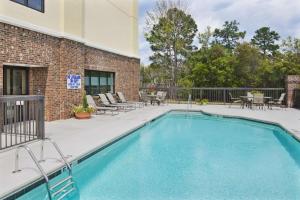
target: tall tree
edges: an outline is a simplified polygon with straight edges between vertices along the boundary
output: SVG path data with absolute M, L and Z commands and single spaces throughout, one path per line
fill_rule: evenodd
M 233 50 L 237 45 L 242 38 L 243 40 L 246 34 L 246 31 L 239 31 L 239 23 L 235 20 L 231 21 L 225 21 L 225 24 L 224 24 L 222 29 L 215 29 L 213 36 L 215 37 L 215 39 L 214 43 L 219 44 L 230 50 Z
M 190 52 L 195 48 L 192 44 L 197 30 L 197 26 L 194 20 L 190 15 L 179 9 L 175 7 L 167 10 L 165 16 L 160 17 L 157 23 L 153 25 L 151 30 L 145 34 L 146 40 L 150 43 L 153 54 L 150 58 L 154 65 L 159 65 L 166 68 L 170 71 L 172 81 L 172 85 L 176 85 L 178 73 L 182 68 L 183 62 Z
M 209 25 L 204 32 L 199 34 L 198 38 L 202 49 L 208 49 L 210 46 L 211 40 L 214 33 L 213 32 L 212 30 L 211 32 L 211 28 Z
M 235 59 L 234 71 L 237 82 L 238 80 L 238 85 L 246 87 L 253 87 L 257 86 L 256 83 L 256 76 L 257 76 L 256 72 L 260 65 L 262 60 L 262 57 L 258 48 L 250 44 L 245 42 L 246 43 L 239 44 L 234 51 Z
M 282 47 L 284 52 L 296 54 L 300 55 L 300 39 L 298 38 L 293 38 L 290 36 L 288 37 L 282 41 Z
M 264 56 L 269 55 L 274 55 L 275 52 L 279 49 L 279 45 L 276 44 L 276 40 L 277 42 L 280 38 L 279 34 L 277 32 L 273 31 L 271 31 L 270 27 L 262 27 L 256 31 L 254 36 L 251 41 L 252 43 L 253 44 L 257 46 L 262 52 Z

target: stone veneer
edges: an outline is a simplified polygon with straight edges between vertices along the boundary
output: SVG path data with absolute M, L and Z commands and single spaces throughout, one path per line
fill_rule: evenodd
M 294 91 L 296 88 L 300 88 L 300 76 L 298 75 L 289 75 L 288 77 L 287 75 L 286 82 L 287 99 L 287 106 L 289 107 L 293 107 L 294 99 Z
M 89 47 L 81 43 L 66 39 L 58 38 L 32 31 L 22 28 L 3 23 L 0 23 L 0 95 L 3 95 L 3 66 L 8 63 L 15 64 L 23 64 L 41 67 L 30 67 L 29 74 L 29 94 L 36 94 L 39 90 L 45 97 L 45 116 L 47 121 L 70 118 L 72 105 L 80 104 L 84 90 L 84 69 L 97 70 L 102 71 L 115 72 L 115 91 L 122 91 L 129 100 L 137 100 L 139 87 L 139 59 L 124 56 Z M 82 90 L 67 90 L 66 83 L 66 77 L 69 73 L 74 74 L 80 74 L 82 78 Z

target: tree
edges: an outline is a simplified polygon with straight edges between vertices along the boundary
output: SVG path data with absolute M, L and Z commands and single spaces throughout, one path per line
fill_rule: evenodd
M 288 38 L 282 41 L 282 47 L 285 57 L 285 59 L 289 61 L 300 65 L 300 39 L 298 38 L 293 38 L 289 36 Z
M 167 79 L 168 80 L 171 78 L 169 77 L 168 77 L 166 72 L 165 69 L 157 65 L 153 65 L 153 64 L 149 66 L 145 66 L 142 64 L 140 68 L 141 84 L 141 85 L 154 84 L 158 84 L 165 83 Z
M 226 21 L 222 29 L 215 29 L 213 36 L 215 37 L 215 41 L 214 42 L 215 44 L 219 44 L 230 50 L 233 50 L 237 45 L 242 38 L 243 40 L 246 34 L 246 31 L 240 32 L 239 29 L 239 23 L 235 20 L 233 21 L 229 21 L 231 22 Z
M 194 86 L 199 87 L 226 87 L 235 86 L 234 80 L 235 80 L 233 71 L 234 61 L 234 56 L 230 53 L 223 46 L 219 45 L 214 45 L 205 51 L 202 48 L 198 51 L 193 53 L 189 58 L 187 64 L 192 70 L 189 76 L 190 80 L 194 83 Z
M 300 39 L 296 38 L 293 38 L 290 36 L 288 37 L 282 41 L 282 47 L 284 52 L 289 53 L 300 55 Z
M 262 27 L 256 31 L 254 36 L 251 41 L 252 43 L 253 44 L 257 46 L 262 52 L 262 53 L 264 56 L 269 55 L 274 55 L 275 52 L 279 49 L 279 45 L 278 45 L 274 43 L 280 39 L 280 38 L 279 34 L 277 32 L 273 31 L 270 30 L 270 27 Z
M 239 44 L 234 51 L 235 59 L 234 73 L 239 86 L 247 87 L 251 87 L 256 86 L 256 76 L 257 76 L 256 72 L 260 65 L 262 60 L 261 55 L 259 49 L 254 46 L 250 44 L 245 42 L 246 43 Z
M 211 40 L 214 33 L 211 31 L 211 27 L 208 26 L 206 30 L 205 31 L 205 32 L 199 34 L 198 38 L 202 49 L 208 49 L 210 46 Z
M 157 23 L 153 25 L 151 30 L 145 34 L 146 40 L 150 43 L 153 54 L 150 59 L 154 65 L 159 65 L 167 69 L 171 75 L 172 85 L 175 85 L 177 81 L 178 75 L 185 59 L 191 51 L 196 48 L 192 45 L 197 30 L 197 26 L 194 20 L 190 15 L 185 13 L 184 11 L 175 7 L 167 10 L 166 14 L 159 18 Z

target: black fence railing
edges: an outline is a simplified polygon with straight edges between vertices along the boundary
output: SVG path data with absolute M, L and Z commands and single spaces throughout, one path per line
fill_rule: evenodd
M 300 89 L 295 89 L 294 92 L 293 101 L 294 99 L 293 105 L 295 108 L 299 108 L 300 110 Z
M 11 147 L 39 139 L 44 139 L 45 135 L 44 116 L 44 96 L 0 96 L 0 114 L 1 112 L 0 121 L 0 150 L 6 149 Z
M 192 101 L 200 101 L 204 99 L 208 100 L 209 103 L 218 104 L 223 104 L 230 103 L 230 93 L 233 98 L 238 98 L 242 96 L 246 96 L 248 92 L 258 92 L 263 93 L 265 97 L 269 97 L 272 99 L 278 99 L 281 94 L 285 92 L 285 88 L 194 88 L 188 89 L 176 87 L 172 87 L 166 88 L 158 87 L 154 89 L 152 88 L 142 88 L 140 89 L 149 93 L 154 90 L 157 91 L 167 91 L 167 99 L 169 102 L 173 102 L 177 103 L 184 102 L 188 100 L 189 94 L 191 94 Z

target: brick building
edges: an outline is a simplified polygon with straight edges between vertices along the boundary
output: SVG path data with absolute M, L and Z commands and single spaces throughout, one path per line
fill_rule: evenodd
M 112 92 L 123 91 L 128 98 L 133 100 L 138 98 L 139 80 L 139 71 L 137 13 L 137 0 L 114 0 L 110 1 L 84 0 L 73 1 L 69 0 L 2 0 L 0 4 L 0 95 L 30 95 L 40 93 L 45 96 L 45 116 L 48 121 L 69 118 L 72 106 L 80 103 L 84 89 L 89 94 L 97 94 L 103 92 Z M 67 79 L 71 76 L 80 77 L 81 87 L 71 89 L 67 87 Z

